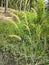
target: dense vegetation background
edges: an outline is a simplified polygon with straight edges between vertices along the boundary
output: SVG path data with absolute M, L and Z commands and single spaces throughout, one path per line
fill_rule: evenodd
M 5 65 L 49 65 L 49 0 L 48 3 L 45 3 L 44 0 L 37 0 L 39 1 L 35 0 L 30 0 L 32 1 L 28 0 L 9 0 L 8 3 L 9 3 L 8 7 L 16 10 L 14 12 L 10 12 L 10 15 L 12 15 L 14 19 L 8 18 L 9 19 L 5 18 L 1 18 L 1 12 L 0 15 L 0 55 L 1 53 L 0 57 L 2 54 L 2 64 Z M 7 15 L 8 12 L 7 10 L 7 13 L 3 13 Z

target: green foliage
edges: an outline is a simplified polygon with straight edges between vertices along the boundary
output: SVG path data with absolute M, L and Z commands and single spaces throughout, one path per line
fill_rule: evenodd
M 26 23 L 27 20 L 30 24 L 31 21 L 32 24 L 32 22 L 36 23 L 37 19 L 37 14 L 35 13 L 30 12 L 26 11 L 25 12 L 21 11 L 15 11 L 14 14 L 18 16 L 20 19 L 22 23 Z
M 8 0 L 9 4 L 8 2 L 9 6 L 9 9 L 10 7 L 14 9 L 18 9 L 18 0 Z
M 17 9 L 22 10 L 30 10 L 30 0 L 8 0 L 9 2 L 9 7 L 17 10 Z
M 14 15 L 18 17 L 20 22 L 8 20 L 0 20 L 0 50 L 2 51 L 3 55 L 3 57 L 4 65 L 7 65 L 9 63 L 15 65 L 49 65 L 49 16 L 46 14 L 45 9 L 45 5 L 43 1 L 42 0 L 38 0 L 38 3 L 34 2 L 34 5 L 36 5 L 35 8 L 35 12 L 30 12 L 26 11 L 24 12 L 22 11 L 18 12 L 20 11 L 16 11 L 15 10 Z M 11 62 L 13 63 L 10 63 Z
M 37 22 L 38 20 L 38 23 L 41 23 L 44 17 L 45 13 L 45 5 L 44 0 L 38 0 L 38 2 L 34 1 L 33 4 L 35 9 L 37 13 L 38 18 Z

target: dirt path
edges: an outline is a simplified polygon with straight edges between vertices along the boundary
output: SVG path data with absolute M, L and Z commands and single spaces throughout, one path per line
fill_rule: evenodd
M 8 8 L 8 9 L 7 13 L 4 12 L 4 8 L 0 7 L 0 19 L 13 19 L 14 21 L 13 16 L 11 13 L 13 13 L 15 10 Z
M 7 13 L 4 12 L 4 8 L 0 7 L 0 19 L 3 20 L 7 20 L 7 19 L 11 20 L 15 22 L 15 21 L 20 23 L 20 20 L 18 16 L 13 13 L 15 10 L 16 12 L 16 10 L 9 8 L 8 9 Z

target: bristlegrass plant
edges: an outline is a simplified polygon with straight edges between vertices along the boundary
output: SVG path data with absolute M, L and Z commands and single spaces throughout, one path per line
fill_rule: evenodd
M 18 21 L 20 21 L 16 23 L 16 21 L 8 20 L 3 20 L 1 21 L 0 19 L 0 41 L 1 45 L 0 48 L 3 53 L 3 57 L 4 65 L 7 65 L 9 63 L 9 59 L 11 63 L 12 62 L 11 64 L 14 63 L 14 65 L 49 65 L 49 16 L 45 16 L 46 12 L 45 11 L 45 5 L 43 1 L 44 0 L 38 0 L 38 3 L 35 2 L 32 4 L 37 5 L 35 9 L 36 10 L 36 14 L 35 15 L 31 12 L 25 12 L 19 11 L 21 12 L 18 11 L 14 12 L 14 14 L 16 17 L 16 19 L 18 15 Z

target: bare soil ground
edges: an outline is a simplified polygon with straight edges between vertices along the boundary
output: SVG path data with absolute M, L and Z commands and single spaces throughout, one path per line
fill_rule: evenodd
M 16 10 L 9 8 L 8 9 L 6 13 L 5 12 L 4 13 L 5 9 L 4 7 L 0 7 L 0 19 L 13 19 L 13 15 L 10 14 Z

